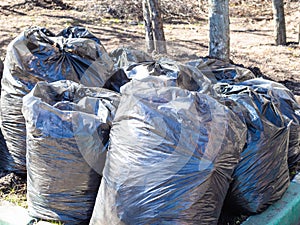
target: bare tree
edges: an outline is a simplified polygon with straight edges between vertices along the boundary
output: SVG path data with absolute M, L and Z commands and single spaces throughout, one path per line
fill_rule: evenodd
M 229 13 L 229 0 L 209 0 L 209 56 L 213 58 L 224 60 L 229 60 L 230 50 L 230 46 Z
M 284 5 L 283 0 L 272 0 L 273 8 L 273 13 L 275 28 L 275 41 L 276 45 L 286 45 L 286 29 L 285 22 L 284 9 Z
M 147 51 L 152 53 L 154 49 L 157 53 L 167 53 L 165 37 L 163 27 L 162 19 L 159 6 L 159 0 L 143 0 L 142 5 L 143 3 L 143 12 L 145 24 L 146 38 Z
M 147 52 L 150 53 L 152 53 L 154 50 L 154 43 L 152 29 L 152 24 L 149 7 L 148 6 L 147 0 L 144 0 L 142 1 L 143 9 L 144 24 L 145 28 L 145 36 Z

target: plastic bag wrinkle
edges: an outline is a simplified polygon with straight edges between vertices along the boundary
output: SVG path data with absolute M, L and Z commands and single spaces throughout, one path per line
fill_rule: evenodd
M 26 131 L 24 118 L 21 112 L 22 104 L 22 98 L 32 90 L 38 81 L 46 81 L 51 82 L 61 80 L 71 80 L 82 84 L 86 86 L 91 86 L 102 87 L 112 74 L 113 66 L 113 62 L 99 40 L 85 28 L 79 27 L 71 27 L 67 28 L 56 35 L 45 28 L 35 27 L 27 29 L 23 32 L 8 45 L 4 68 L 4 73 L 1 82 L 2 86 L 1 95 L 1 128 L 7 143 L 8 151 L 1 150 L 8 162 L 4 165 L 7 170 L 16 172 L 26 174 L 26 163 L 25 159 L 26 151 Z
M 207 95 L 171 86 L 165 82 L 163 75 L 158 77 L 150 76 L 140 80 L 134 79 L 121 88 L 122 95 L 110 135 L 110 145 L 103 173 L 103 181 L 100 186 L 90 225 L 102 224 L 217 224 L 219 214 L 231 180 L 231 176 L 235 167 L 239 160 L 240 151 L 244 145 L 246 136 L 246 129 L 244 123 L 230 110 Z
M 23 114 L 26 119 L 27 137 L 27 194 L 29 214 L 34 217 L 49 220 L 58 220 L 68 224 L 88 224 L 91 217 L 105 162 L 110 130 L 120 98 L 119 94 L 102 88 L 86 87 L 71 81 L 60 81 L 52 83 L 39 82 L 31 92 L 24 97 Z
M 228 107 L 237 112 L 238 115 L 244 117 L 248 129 L 246 145 L 241 154 L 241 159 L 234 171 L 233 176 L 233 181 L 228 192 L 225 204 L 226 208 L 230 209 L 236 213 L 239 212 L 246 214 L 252 214 L 261 212 L 274 202 L 282 197 L 289 185 L 289 177 L 287 160 L 289 133 L 290 124 L 286 122 L 280 111 L 269 98 L 256 92 L 252 88 L 240 84 L 236 85 L 220 84 L 215 86 L 215 90 L 223 97 L 220 101 L 227 105 Z M 233 101 L 239 106 L 231 107 Z

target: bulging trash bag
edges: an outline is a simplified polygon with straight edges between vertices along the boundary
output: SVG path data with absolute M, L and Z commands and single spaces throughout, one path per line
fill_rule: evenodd
M 169 87 L 162 77 L 150 77 L 146 80 L 133 80 L 121 88 L 122 95 L 110 135 L 110 145 L 105 166 L 103 172 L 103 177 L 98 194 L 90 225 L 128 224 L 132 225 L 153 224 L 217 224 L 222 205 L 228 189 L 232 173 L 239 160 L 240 152 L 245 143 L 246 131 L 244 123 L 230 110 L 226 107 L 207 95 L 182 89 L 177 87 Z
M 59 81 L 53 83 L 39 82 L 31 92 L 24 97 L 23 113 L 26 120 L 27 136 L 27 198 L 29 214 L 33 217 L 49 220 L 58 220 L 68 224 L 88 224 L 92 213 L 106 157 L 110 129 L 119 101 L 119 95 L 106 89 L 96 88 L 89 88 L 70 81 Z
M 212 95 L 211 81 L 198 70 L 195 67 L 183 64 L 167 58 L 163 58 L 157 61 L 151 61 L 139 63 L 131 64 L 127 67 L 122 69 L 126 76 L 126 81 L 121 85 L 123 85 L 133 79 L 137 79 L 139 80 L 149 76 L 164 76 L 164 80 L 168 80 L 169 82 L 173 82 L 173 86 L 177 86 L 190 91 L 197 91 L 203 93 L 209 93 Z
M 38 81 L 46 81 L 51 82 L 59 80 L 72 80 L 87 86 L 91 86 L 102 87 L 111 74 L 113 67 L 113 63 L 106 51 L 99 41 L 95 41 L 95 37 L 83 28 L 75 27 L 64 29 L 59 35 L 55 35 L 45 28 L 31 28 L 22 33 L 8 45 L 2 81 L 1 102 L 1 128 L 7 143 L 8 152 L 3 152 L 3 155 L 11 156 L 12 158 L 6 166 L 9 171 L 14 171 L 18 173 L 26 173 L 25 162 L 26 147 L 25 138 L 26 134 L 24 117 L 21 112 L 23 96 L 30 92 Z
M 131 47 L 122 47 L 116 49 L 109 53 L 109 55 L 112 59 L 114 62 L 114 66 L 115 72 L 106 83 L 104 87 L 115 91 L 120 92 L 120 87 L 130 81 L 130 79 L 125 75 L 127 74 L 123 71 L 126 70 L 128 66 L 138 63 L 153 61 L 152 57 L 146 53 L 142 51 L 135 49 Z
M 292 121 L 290 128 L 289 140 L 288 155 L 288 162 L 289 168 L 293 168 L 300 159 L 300 106 L 297 102 L 292 92 L 283 85 L 276 82 L 260 78 L 255 79 L 251 79 L 246 81 L 240 84 L 245 85 L 250 87 L 256 92 L 269 98 L 273 103 L 280 111 L 282 115 L 286 117 L 286 119 Z
M 262 212 L 271 204 L 282 197 L 289 185 L 289 175 L 287 162 L 287 158 L 289 130 L 289 126 L 277 107 L 273 103 L 269 98 L 257 93 L 247 86 L 239 85 L 225 85 L 223 84 L 216 88 L 223 95 L 225 104 L 239 115 L 242 115 L 246 123 L 248 130 L 246 146 L 241 154 L 241 160 L 238 164 L 233 174 L 233 179 L 225 203 L 225 207 L 236 213 L 251 214 Z
M 249 69 L 226 62 L 217 59 L 207 58 L 209 57 L 205 57 L 189 62 L 186 64 L 196 68 L 199 70 L 206 76 L 214 83 L 221 82 L 233 84 L 234 83 L 238 83 L 246 80 L 255 78 L 255 76 Z

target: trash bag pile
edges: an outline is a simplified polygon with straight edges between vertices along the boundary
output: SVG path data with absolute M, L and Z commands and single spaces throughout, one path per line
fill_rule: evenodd
M 6 169 L 21 174 L 26 173 L 26 131 L 24 118 L 21 111 L 22 105 L 22 98 L 32 90 L 38 81 L 44 81 L 52 82 L 60 80 L 71 80 L 87 86 L 103 87 L 106 81 L 109 77 L 113 68 L 113 62 L 106 51 L 100 40 L 85 29 L 80 27 L 70 27 L 56 35 L 45 28 L 32 28 L 23 32 L 9 44 L 4 64 L 4 70 L 2 79 L 0 121 L 2 131 L 8 148 L 8 152 L 1 148 L 1 155 L 6 158 L 8 162 L 5 166 Z
M 7 143 L 7 149 L 1 148 L 0 168 L 27 174 L 27 193 L 29 214 L 36 218 L 61 221 L 66 224 L 110 225 L 115 224 L 139 225 L 146 224 L 217 224 L 223 207 L 230 209 L 233 213 L 254 214 L 264 211 L 267 207 L 282 197 L 290 183 L 290 172 L 300 164 L 300 106 L 290 90 L 278 83 L 255 77 L 251 70 L 215 59 L 203 58 L 189 62 L 180 62 L 167 58 L 154 59 L 145 52 L 129 47 L 122 47 L 107 53 L 100 40 L 83 27 L 69 27 L 56 35 L 44 28 L 31 28 L 25 31 L 8 46 L 2 81 L 0 125 L 4 138 L 0 145 Z

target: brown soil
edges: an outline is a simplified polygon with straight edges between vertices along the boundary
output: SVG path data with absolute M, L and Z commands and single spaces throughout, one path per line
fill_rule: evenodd
M 5 199 L 5 197 L 13 192 L 15 193 L 13 194 L 25 195 L 26 193 L 26 179 L 23 177 L 21 177 L 13 173 L 0 171 L 0 197 L 1 199 Z

